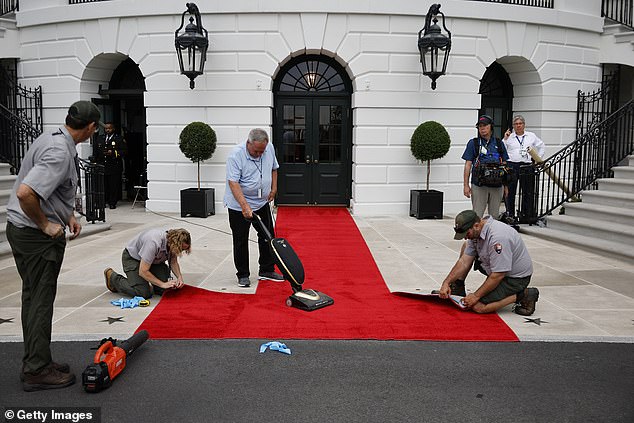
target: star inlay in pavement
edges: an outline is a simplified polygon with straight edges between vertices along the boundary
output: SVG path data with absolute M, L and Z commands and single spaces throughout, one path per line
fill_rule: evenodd
M 528 318 L 524 317 L 525 321 L 524 323 L 533 323 L 539 326 L 541 326 L 542 323 L 549 323 L 549 322 L 541 320 L 541 318 Z
M 105 320 L 100 321 L 103 322 L 107 322 L 110 324 L 112 324 L 116 322 L 124 322 L 123 319 L 123 317 L 115 317 L 117 318 L 111 317 L 107 317 L 107 319 Z
M 12 318 L 6 319 L 0 318 L 0 324 L 5 323 L 13 323 L 14 318 Z

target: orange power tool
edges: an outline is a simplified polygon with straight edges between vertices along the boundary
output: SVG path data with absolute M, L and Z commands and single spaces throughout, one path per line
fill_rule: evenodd
M 94 357 L 94 363 L 87 366 L 82 375 L 82 380 L 84 388 L 87 392 L 98 392 L 109 387 L 114 379 L 123 371 L 126 365 L 127 358 L 150 337 L 146 330 L 142 330 L 126 340 L 117 345 L 117 341 L 111 338 L 103 339 Z

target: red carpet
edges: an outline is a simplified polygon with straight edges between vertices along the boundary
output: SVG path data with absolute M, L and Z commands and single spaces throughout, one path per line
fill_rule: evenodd
M 499 341 L 517 341 L 517 337 L 497 315 L 479 315 L 461 310 L 444 301 L 414 299 L 391 294 L 387 288 L 369 250 L 349 213 L 345 208 L 297 207 L 281 207 L 278 212 L 276 235 L 288 239 L 303 263 L 306 275 L 304 287 L 321 291 L 335 299 L 334 305 L 311 312 L 302 311 L 285 305 L 285 299 L 292 293 L 290 283 L 260 282 L 255 295 L 219 293 L 188 286 L 178 291 L 167 292 L 139 329 L 146 329 L 154 339 L 258 338 L 275 340 L 296 339 L 359 339 L 404 340 Z

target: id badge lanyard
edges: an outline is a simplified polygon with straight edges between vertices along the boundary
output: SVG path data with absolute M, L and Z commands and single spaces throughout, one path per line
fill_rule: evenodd
M 480 154 L 481 154 L 485 155 L 488 154 L 488 143 L 483 143 L 483 140 L 480 138 L 478 138 L 479 142 L 480 150 Z M 490 140 L 489 141 L 490 143 Z
M 263 194 L 263 176 L 262 167 L 263 169 L 262 160 L 262 156 L 260 156 L 259 161 L 259 167 L 257 162 L 254 159 L 253 162 L 260 175 L 260 185 L 258 189 L 258 198 L 262 198 Z
M 525 133 L 523 136 L 522 134 L 521 141 L 517 134 L 516 136 L 515 136 L 518 141 L 520 145 L 520 154 L 523 159 L 527 159 L 528 157 L 527 149 L 525 149 L 523 143 L 524 143 L 524 139 L 526 135 Z

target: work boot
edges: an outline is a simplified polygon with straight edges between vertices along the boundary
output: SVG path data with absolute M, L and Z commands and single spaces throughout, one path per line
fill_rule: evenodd
M 114 293 L 118 292 L 117 291 L 116 289 L 113 285 L 112 286 L 111 277 L 114 272 L 115 271 L 111 268 L 106 268 L 104 271 L 105 282 L 107 289 Z
M 65 373 L 70 373 L 70 366 L 66 363 L 61 363 L 51 362 L 51 364 L 50 365 L 60 372 Z M 20 373 L 20 379 L 23 383 L 25 379 L 24 364 Z
M 63 388 L 74 384 L 76 379 L 74 373 L 64 373 L 59 371 L 51 364 L 35 374 L 29 373 L 24 373 L 23 390 L 29 392 L 42 390 Z
M 464 297 L 466 296 L 466 292 L 464 280 L 457 280 L 455 281 L 450 283 L 451 295 L 454 295 Z
M 537 288 L 526 288 L 523 293 L 523 296 L 515 307 L 514 312 L 519 315 L 526 316 L 530 316 L 534 313 L 536 304 L 538 300 L 539 296 L 539 292 Z

